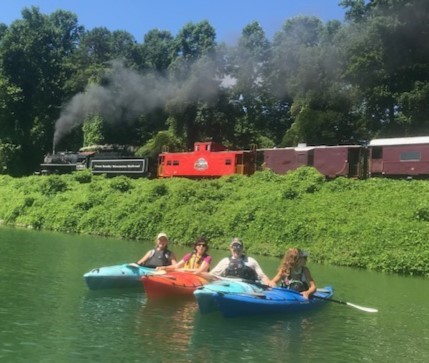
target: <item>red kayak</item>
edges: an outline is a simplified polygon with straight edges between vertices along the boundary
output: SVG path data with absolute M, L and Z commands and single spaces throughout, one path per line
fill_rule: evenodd
M 207 280 L 190 272 L 175 271 L 160 275 L 148 275 L 141 278 L 145 291 L 149 298 L 154 298 L 178 295 L 185 295 L 192 296 L 195 289 L 207 283 Z

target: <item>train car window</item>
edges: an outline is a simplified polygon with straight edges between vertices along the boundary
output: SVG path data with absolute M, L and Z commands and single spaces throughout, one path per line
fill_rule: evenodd
M 419 151 L 410 151 L 406 152 L 401 152 L 400 157 L 400 161 L 420 161 L 421 159 L 421 155 Z
M 174 160 L 173 163 L 173 165 L 179 165 L 179 161 L 178 160 Z
M 208 151 L 210 151 L 210 145 L 208 144 L 205 145 L 205 150 Z
M 375 159 L 382 159 L 383 155 L 383 151 L 382 147 L 373 147 L 372 150 L 372 158 Z
M 225 161 L 225 165 L 231 165 L 232 164 L 232 160 L 230 159 L 226 159 Z
M 168 160 L 167 163 L 167 165 L 172 165 L 172 164 L 171 160 Z

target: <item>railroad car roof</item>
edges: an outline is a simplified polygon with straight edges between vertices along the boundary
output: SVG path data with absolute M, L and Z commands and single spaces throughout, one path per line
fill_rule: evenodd
M 388 138 L 374 139 L 370 141 L 369 146 L 376 146 L 403 145 L 424 144 L 429 144 L 429 136 L 421 136 L 417 137 L 413 137 L 395 138 Z
M 277 148 L 263 148 L 257 149 L 258 151 L 277 150 L 290 150 L 305 151 L 317 149 L 321 149 L 325 148 L 327 149 L 332 148 L 330 149 L 337 148 L 359 148 L 362 146 L 360 145 L 315 145 L 313 146 L 304 146 Z

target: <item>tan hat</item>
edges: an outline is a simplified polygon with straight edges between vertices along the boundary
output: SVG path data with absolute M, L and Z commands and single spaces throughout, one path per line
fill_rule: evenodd
M 236 237 L 237 238 L 233 238 L 230 244 L 230 247 L 236 246 L 240 246 L 242 249 L 244 246 L 244 245 L 241 239 L 240 239 Z
M 163 237 L 167 239 L 168 241 L 168 237 L 166 233 L 162 232 L 158 234 L 157 239 L 163 238 Z

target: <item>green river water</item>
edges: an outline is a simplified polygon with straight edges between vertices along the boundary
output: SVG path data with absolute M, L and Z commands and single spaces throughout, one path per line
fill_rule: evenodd
M 335 298 L 379 309 L 377 314 L 365 313 L 350 307 L 330 302 L 317 311 L 298 315 L 280 315 L 226 319 L 217 314 L 201 316 L 193 299 L 174 299 L 149 301 L 143 291 L 89 291 L 82 277 L 84 273 L 95 267 L 135 261 L 153 246 L 151 242 L 128 241 L 0 227 L 0 362 L 261 362 L 427 362 L 429 353 L 429 280 L 417 277 L 407 277 L 336 267 L 309 264 L 318 286 L 331 285 L 335 288 Z M 269 277 L 274 275 L 279 259 L 255 256 Z M 211 251 L 215 263 L 227 254 L 226 243 L 225 251 Z M 180 257 L 188 250 L 173 244 L 169 247 Z

